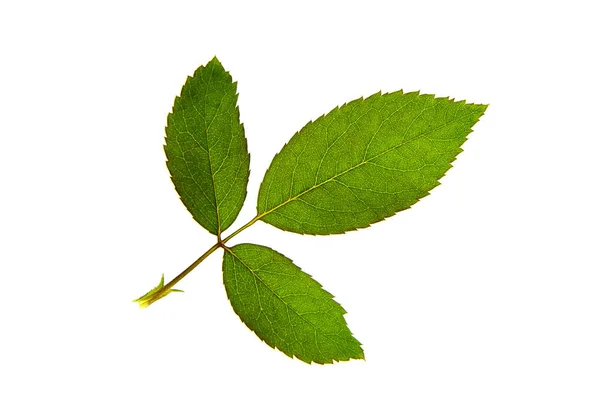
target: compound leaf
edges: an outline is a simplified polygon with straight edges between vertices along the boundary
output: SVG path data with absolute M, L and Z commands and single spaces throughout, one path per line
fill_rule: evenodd
M 307 363 L 314 362 L 320 364 L 352 359 L 363 359 L 364 355 L 360 344 L 352 335 L 346 324 L 344 317 L 345 311 L 319 283 L 303 272 L 286 257 L 270 248 L 253 244 L 241 244 L 226 249 L 223 262 L 223 279 L 227 294 L 234 310 L 244 323 L 264 341 L 272 347 L 278 348 L 290 357 L 294 356 Z
M 320 235 L 335 234 L 366 227 L 413 205 L 433 189 L 451 166 L 472 127 L 483 114 L 487 106 L 456 102 L 450 99 L 399 91 L 386 94 L 377 93 L 365 99 L 360 98 L 342 106 L 306 125 L 291 139 L 275 157 L 265 175 L 259 191 L 257 210 L 260 219 L 283 230 L 299 233 Z
M 249 171 L 249 157 L 243 125 L 239 122 L 239 111 L 237 105 L 237 85 L 215 56 L 206 66 L 199 67 L 183 86 L 180 96 L 176 97 L 173 108 L 167 119 L 165 152 L 167 157 L 167 164 L 172 180 L 181 199 L 196 221 L 211 233 L 218 235 L 234 222 L 245 200 Z

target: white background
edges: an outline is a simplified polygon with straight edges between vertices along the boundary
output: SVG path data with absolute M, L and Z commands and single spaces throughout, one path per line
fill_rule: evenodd
M 0 8 L 0 398 L 7 399 L 282 399 L 600 399 L 600 287 L 598 166 L 600 89 L 598 51 L 598 14 L 591 1 L 309 2 L 212 2 L 3 2 Z M 177 286 L 187 293 L 174 294 L 143 311 L 130 301 L 155 285 L 163 272 L 171 279 L 213 243 L 213 238 L 191 219 L 170 183 L 162 148 L 166 116 L 187 75 L 216 55 L 239 83 L 239 105 L 252 157 L 248 199 L 234 229 L 254 216 L 257 188 L 272 157 L 302 125 L 344 102 L 379 91 L 414 90 L 491 105 L 440 186 L 413 208 L 369 229 L 332 237 L 302 237 L 259 223 L 234 239 L 268 245 L 288 256 L 325 286 L 348 311 L 347 322 L 364 347 L 367 360 L 312 367 L 269 348 L 240 322 L 227 301 L 220 277 L 220 254 L 215 254 Z

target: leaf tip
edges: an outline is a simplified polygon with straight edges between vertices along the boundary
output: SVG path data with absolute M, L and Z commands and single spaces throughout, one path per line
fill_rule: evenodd
M 222 66 L 221 62 L 218 59 L 216 55 L 214 55 L 214 57 L 208 62 L 206 66 L 213 65 L 213 64 L 218 66 Z
M 349 360 L 361 360 L 366 361 L 365 355 L 363 350 L 361 346 L 360 351 L 360 352 L 355 355 L 351 356 Z

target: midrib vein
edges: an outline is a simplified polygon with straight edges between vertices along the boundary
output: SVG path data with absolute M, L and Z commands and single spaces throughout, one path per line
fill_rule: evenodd
M 301 319 L 311 326 L 318 332 L 325 337 L 337 345 L 340 344 L 339 343 L 331 339 L 331 335 L 327 334 L 323 332 L 316 326 L 305 318 L 298 311 L 282 298 L 268 285 L 264 282 L 262 278 L 257 275 L 253 269 L 249 266 L 238 256 L 230 249 L 232 248 L 225 247 L 225 250 L 238 260 L 252 275 L 256 281 L 260 282 L 266 288 L 289 309 L 290 309 Z M 260 294 L 256 294 L 260 297 Z M 336 300 L 331 299 L 332 301 Z
M 426 135 L 444 128 L 451 124 L 471 116 L 469 115 L 459 118 L 458 118 L 429 131 L 424 132 L 410 139 L 388 149 L 368 159 L 365 159 L 356 165 L 349 168 L 329 178 L 318 184 L 314 185 L 274 207 L 258 215 L 257 220 L 262 218 L 267 215 L 291 202 L 296 200 L 304 195 L 321 186 L 330 182 L 343 175 L 384 155 Z

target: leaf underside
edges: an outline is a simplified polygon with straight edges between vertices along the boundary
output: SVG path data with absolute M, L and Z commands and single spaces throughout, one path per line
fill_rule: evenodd
M 363 359 L 364 355 L 360 344 L 352 335 L 346 324 L 344 317 L 345 311 L 319 283 L 303 272 L 286 257 L 270 248 L 253 244 L 242 244 L 226 249 L 223 261 L 223 279 L 227 294 L 234 310 L 245 324 L 270 346 L 279 349 L 290 357 L 294 356 L 307 363 L 313 362 L 321 364 L 352 359 Z
M 245 200 L 249 171 L 249 157 L 243 125 L 239 122 L 239 111 L 237 105 L 237 85 L 215 57 L 205 66 L 199 67 L 183 86 L 180 96 L 176 97 L 173 108 L 167 119 L 165 152 L 167 157 L 167 164 L 173 182 L 182 201 L 197 222 L 210 232 L 216 235 L 228 228 L 236 218 Z
M 334 110 L 303 127 L 274 158 L 260 186 L 257 208 L 260 219 L 283 230 L 305 234 L 322 235 L 335 234 L 366 227 L 409 207 L 428 194 L 451 166 L 471 129 L 485 111 L 486 105 L 467 104 L 463 101 L 457 102 L 450 99 L 399 91 L 386 94 L 377 93 L 365 99 L 357 99 Z

